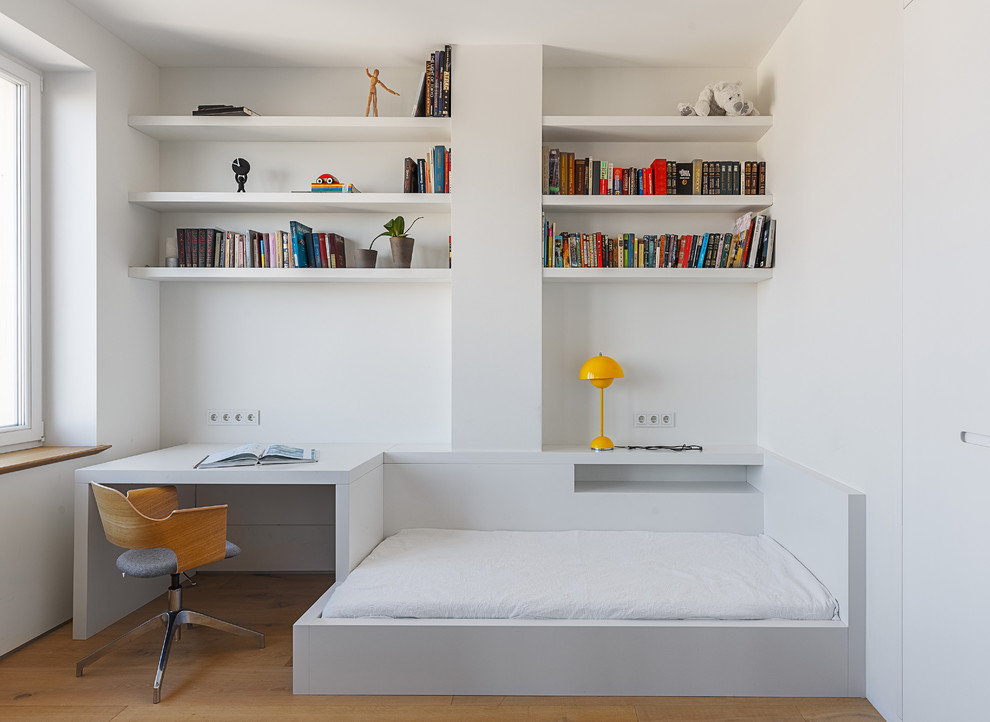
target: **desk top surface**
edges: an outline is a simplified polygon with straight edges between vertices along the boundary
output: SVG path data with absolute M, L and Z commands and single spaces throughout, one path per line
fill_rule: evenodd
M 207 469 L 193 469 L 195 465 L 210 453 L 236 448 L 237 444 L 190 443 L 119 459 L 77 470 L 75 477 L 76 483 L 88 483 L 93 480 L 114 483 L 255 484 L 287 483 L 294 484 L 347 484 L 381 464 L 387 444 L 299 444 L 320 449 L 320 459 L 313 463 L 274 464 Z

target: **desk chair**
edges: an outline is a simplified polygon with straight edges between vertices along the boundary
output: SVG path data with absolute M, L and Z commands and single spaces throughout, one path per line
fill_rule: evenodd
M 76 677 L 82 676 L 84 667 L 99 659 L 132 635 L 142 633 L 158 620 L 165 624 L 165 635 L 153 688 L 153 703 L 160 702 L 161 686 L 173 639 L 180 635 L 182 624 L 197 624 L 256 639 L 260 648 L 265 647 L 263 634 L 199 612 L 183 608 L 180 575 L 188 570 L 240 554 L 240 548 L 226 540 L 226 505 L 193 508 L 179 510 L 177 490 L 172 486 L 132 489 L 126 496 L 118 490 L 93 482 L 91 484 L 108 542 L 129 550 L 118 556 L 117 567 L 125 575 L 146 578 L 170 575 L 171 583 L 168 589 L 168 609 L 148 620 L 79 661 L 76 666 Z

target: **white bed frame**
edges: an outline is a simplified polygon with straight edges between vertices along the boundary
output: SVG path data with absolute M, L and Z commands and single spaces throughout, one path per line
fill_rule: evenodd
M 386 453 L 382 487 L 351 495 L 372 500 L 364 509 L 350 509 L 350 523 L 382 528 L 382 538 L 400 529 L 416 527 L 531 530 L 588 529 L 639 529 L 663 531 L 726 531 L 769 534 L 813 571 L 839 601 L 840 621 L 675 621 L 324 619 L 319 616 L 335 584 L 294 625 L 294 693 L 313 694 L 864 696 L 864 580 L 865 500 L 861 493 L 759 450 L 747 455 L 705 453 L 704 463 L 681 464 L 679 459 L 635 456 L 593 457 L 562 454 L 444 454 Z

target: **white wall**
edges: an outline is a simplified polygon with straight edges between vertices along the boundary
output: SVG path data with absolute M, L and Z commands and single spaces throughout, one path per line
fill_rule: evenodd
M 452 138 L 455 148 L 456 183 L 451 218 L 453 240 L 452 317 L 453 321 L 452 446 L 457 450 L 488 449 L 539 449 L 541 445 L 540 396 L 541 338 L 540 158 L 542 77 L 542 49 L 539 45 L 511 46 L 457 46 L 454 55 L 457 71 L 464 79 L 452 93 Z
M 914 0 L 904 11 L 904 283 L 905 287 L 904 562 L 904 721 L 981 719 L 986 717 L 987 643 L 990 633 L 986 602 L 990 595 L 986 511 L 990 506 L 990 448 L 962 443 L 960 433 L 973 432 L 990 438 L 990 386 L 986 381 L 990 342 L 986 330 L 986 314 L 990 304 L 990 250 L 985 237 L 987 195 L 990 188 L 986 132 L 990 101 L 979 89 L 990 74 L 990 58 L 984 46 L 990 11 L 985 3 L 962 0 Z
M 157 161 L 141 139 L 134 139 L 126 127 L 128 112 L 150 113 L 157 96 L 157 68 L 62 0 L 37 4 L 0 0 L 1 50 L 18 55 L 45 73 L 43 144 L 45 179 L 43 241 L 45 257 L 45 418 L 48 443 L 76 445 L 111 443 L 115 446 L 96 461 L 156 448 L 159 438 L 158 383 L 158 289 L 152 284 L 134 285 L 122 271 L 127 265 L 149 263 L 156 249 L 140 239 L 154 239 L 153 219 L 128 207 L 125 187 L 144 173 L 157 174 Z M 0 549 L 0 577 L 8 581 L 0 594 L 0 654 L 64 622 L 71 615 L 73 469 L 95 461 L 91 458 L 7 474 L 0 477 Z
M 805 0 L 758 69 L 760 107 L 774 114 L 774 128 L 760 144 L 768 166 L 768 186 L 774 194 L 778 247 L 774 280 L 758 288 L 757 376 L 758 442 L 779 455 L 867 493 L 867 696 L 889 720 L 901 716 L 901 259 L 901 149 L 900 0 L 868 4 L 851 0 Z

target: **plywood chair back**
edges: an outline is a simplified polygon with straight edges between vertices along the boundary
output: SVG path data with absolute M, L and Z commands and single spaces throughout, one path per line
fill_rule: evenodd
M 118 490 L 92 482 L 92 487 L 107 539 L 114 545 L 129 549 L 167 548 L 173 551 L 177 558 L 178 573 L 224 559 L 226 546 L 226 505 L 178 509 L 177 492 L 175 486 L 155 487 L 132 490 L 126 496 Z

